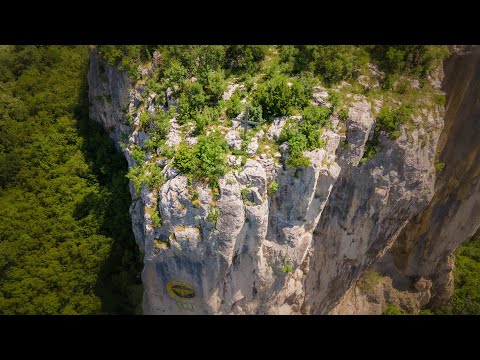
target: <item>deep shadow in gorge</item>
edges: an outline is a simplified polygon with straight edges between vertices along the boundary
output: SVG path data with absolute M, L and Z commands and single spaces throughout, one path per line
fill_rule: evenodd
M 74 110 L 78 121 L 78 135 L 83 139 L 82 150 L 101 188 L 100 195 L 87 197 L 76 207 L 75 216 L 82 217 L 89 213 L 93 212 L 102 219 L 101 226 L 101 234 L 112 239 L 111 249 L 98 275 L 95 290 L 96 295 L 100 297 L 102 302 L 102 314 L 142 314 L 141 306 L 143 291 L 143 287 L 140 275 L 143 267 L 142 256 L 134 239 L 131 218 L 129 211 L 131 200 L 126 174 L 128 170 L 127 162 L 121 153 L 117 151 L 112 141 L 105 130 L 98 124 L 89 118 L 88 113 L 89 102 L 88 97 L 87 68 L 85 68 L 84 81 L 79 96 L 78 107 Z
M 453 286 L 454 253 L 460 244 L 470 238 L 479 229 L 480 217 L 480 143 L 478 139 L 480 128 L 480 103 L 478 99 L 480 88 L 480 46 L 468 46 L 465 54 L 455 54 L 444 61 L 444 69 L 445 77 L 442 84 L 442 89 L 446 94 L 446 105 L 445 124 L 438 146 L 439 161 L 445 164 L 445 168 L 436 175 L 435 194 L 428 207 L 408 224 L 399 236 L 396 242 L 385 256 L 382 265 L 390 263 L 388 271 L 393 277 L 401 280 L 414 281 L 421 276 L 429 278 L 433 281 L 432 299 L 429 304 L 430 308 L 444 304 L 452 294 Z

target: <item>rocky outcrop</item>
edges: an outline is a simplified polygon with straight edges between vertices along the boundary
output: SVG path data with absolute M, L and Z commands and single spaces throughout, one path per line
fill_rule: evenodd
M 480 227 L 480 144 L 478 136 L 480 132 L 480 105 L 477 100 L 480 89 L 480 47 L 468 47 L 448 59 L 444 65 L 445 76 L 442 86 L 447 95 L 445 126 L 438 148 L 439 161 L 445 164 L 445 168 L 438 174 L 434 189 L 435 195 L 426 209 L 412 220 L 400 234 L 398 240 L 383 260 L 381 266 L 387 270 L 386 263 L 394 264 L 396 268 L 389 267 L 388 271 L 394 278 L 404 277 L 412 279 L 423 277 L 431 279 L 433 283 L 433 293 L 431 305 L 436 306 L 448 299 L 453 291 L 453 277 L 452 272 L 454 263 L 453 254 L 457 247 L 465 240 L 471 238 Z
M 382 283 L 391 289 L 392 299 L 415 299 L 415 310 L 435 298 L 445 280 L 436 277 L 440 270 L 449 273 L 448 260 L 456 246 L 450 244 L 453 231 L 461 227 L 461 236 L 456 240 L 458 244 L 472 231 L 467 228 L 480 223 L 477 214 L 467 225 L 463 219 L 465 212 L 478 210 L 478 159 L 478 153 L 472 151 L 472 144 L 465 144 L 465 167 L 470 169 L 468 177 L 454 176 L 458 183 L 447 183 L 440 189 L 457 189 L 442 210 L 429 210 L 437 197 L 441 197 L 434 164 L 440 135 L 444 126 L 444 107 L 437 106 L 416 119 L 414 128 L 402 127 L 400 136 L 394 141 L 381 132 L 378 138 L 380 146 L 377 156 L 367 161 L 361 160 L 368 140 L 372 138 L 375 124 L 371 105 L 364 97 L 356 95 L 345 125 L 334 119 L 332 129 L 324 132 L 325 148 L 305 153 L 312 165 L 300 170 L 285 168 L 288 144 L 284 144 L 274 155 L 259 150 L 262 137 L 277 139 L 287 120 L 301 121 L 301 117 L 277 117 L 264 133 L 257 133 L 246 147 L 249 158 L 245 161 L 233 155 L 228 158 L 233 169 L 220 179 L 218 193 L 201 182 L 191 184 L 165 160 L 158 164 L 168 179 L 157 192 L 145 188 L 137 195 L 132 187 L 132 218 L 136 240 L 145 253 L 142 277 L 145 288 L 143 309 L 145 314 L 285 314 L 362 313 L 346 305 L 356 293 L 355 286 L 363 272 L 388 258 L 408 276 L 416 276 L 408 296 L 394 291 L 397 279 L 388 276 Z M 128 76 L 106 65 L 93 49 L 89 73 L 91 117 L 105 126 L 116 141 L 125 141 L 125 154 L 132 167 L 131 146 L 145 142 L 149 135 L 138 130 L 138 118 L 143 111 L 163 111 L 138 83 L 131 85 Z M 445 227 L 442 243 L 450 245 L 437 248 L 434 241 L 424 242 L 428 236 L 411 230 L 430 211 L 439 222 L 448 220 L 454 223 Z M 239 133 L 231 128 L 222 130 L 231 148 L 237 150 L 243 145 Z M 182 136 L 173 118 L 168 141 L 178 145 Z M 315 102 L 325 104 L 327 94 L 318 88 Z M 449 99 L 447 117 L 457 118 Z M 274 195 L 267 190 L 274 180 L 279 186 Z M 159 213 L 160 223 L 153 221 L 154 212 Z M 232 84 L 226 98 L 235 90 Z M 448 131 L 461 131 L 452 125 Z M 346 133 L 341 135 L 340 127 L 346 127 Z M 127 121 L 126 112 L 134 121 Z M 468 179 L 474 186 L 466 186 Z

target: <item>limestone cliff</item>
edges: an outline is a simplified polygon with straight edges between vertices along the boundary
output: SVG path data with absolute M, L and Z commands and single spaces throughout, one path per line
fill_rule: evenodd
M 284 147 L 274 154 L 257 145 L 263 140 L 276 138 L 289 119 L 285 117 L 275 119 L 267 130 L 256 132 L 247 149 L 250 156 L 245 162 L 232 154 L 229 160 L 233 169 L 219 180 L 219 195 L 205 184 L 196 184 L 195 197 L 186 177 L 180 174 L 169 161 L 154 162 L 168 179 L 158 191 L 150 191 L 144 186 L 138 195 L 132 187 L 132 220 L 136 241 L 145 253 L 142 277 L 145 288 L 143 309 L 145 314 L 316 314 L 351 312 L 342 302 L 365 270 L 384 261 L 394 265 L 416 282 L 422 275 L 435 296 L 442 297 L 451 268 L 448 261 L 454 249 L 480 225 L 478 190 L 478 143 L 474 141 L 474 127 L 479 123 L 470 116 L 477 107 L 469 94 L 453 97 L 450 93 L 463 93 L 454 87 L 464 81 L 473 95 L 479 74 L 466 68 L 462 79 L 452 80 L 450 73 L 457 70 L 467 53 L 447 61 L 444 85 L 448 100 L 446 116 L 443 106 L 435 106 L 413 120 L 414 126 L 403 126 L 399 137 L 393 140 L 381 132 L 378 137 L 379 151 L 373 159 L 362 161 L 367 141 L 374 136 L 374 109 L 361 94 L 353 96 L 348 119 L 344 124 L 334 117 L 332 128 L 322 133 L 327 147 L 304 153 L 310 158 L 311 165 L 301 170 L 289 169 L 282 165 L 288 155 Z M 130 166 L 134 165 L 131 145 L 144 143 L 149 135 L 138 129 L 141 113 L 162 111 L 163 104 L 156 104 L 156 94 L 148 92 L 143 82 L 132 82 L 127 74 L 107 65 L 92 48 L 89 76 L 90 117 L 104 125 L 115 141 L 124 143 L 124 153 Z M 173 116 L 167 142 L 177 145 L 182 134 Z M 222 131 L 230 146 L 235 149 L 240 139 L 237 130 L 225 127 Z M 441 158 L 448 166 L 438 179 L 434 165 L 442 133 Z M 461 154 L 452 150 L 465 128 L 470 129 L 469 140 L 461 143 Z M 416 296 L 425 304 L 425 288 L 417 284 Z M 315 102 L 325 103 L 323 89 L 316 89 Z M 273 195 L 268 193 L 269 184 L 278 182 L 278 191 Z M 154 62 L 141 71 L 146 77 L 156 67 Z M 160 214 L 161 224 L 152 220 L 154 211 Z M 187 134 L 187 141 L 194 143 L 197 138 Z M 463 110 L 465 101 L 472 110 Z M 437 81 L 441 81 L 443 74 L 440 70 Z M 475 216 L 464 216 L 470 210 Z
M 478 137 L 480 126 L 480 109 L 478 101 L 480 70 L 480 46 L 462 46 L 454 49 L 456 53 L 444 62 L 445 77 L 441 86 L 446 95 L 446 108 L 444 126 L 437 149 L 440 161 L 447 166 L 436 176 L 434 186 L 434 195 L 427 207 L 410 221 L 401 232 L 391 248 L 372 268 L 383 277 L 366 292 L 364 286 L 352 288 L 343 301 L 333 312 L 358 314 L 367 313 L 382 313 L 386 299 L 408 312 L 417 311 L 424 305 L 438 306 L 452 295 L 453 281 L 454 252 L 461 243 L 473 236 L 480 226 L 480 144 Z M 379 296 L 376 292 L 382 292 L 388 296 Z

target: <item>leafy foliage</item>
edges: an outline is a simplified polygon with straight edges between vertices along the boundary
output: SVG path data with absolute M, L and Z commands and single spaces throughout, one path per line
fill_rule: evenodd
M 436 170 L 436 171 L 440 172 L 441 171 L 445 168 L 445 163 L 436 161 L 434 166 Z
M 290 157 L 287 162 L 288 166 L 299 168 L 310 166 L 310 160 L 303 155 L 303 151 L 308 151 L 324 147 L 325 145 L 325 141 L 321 139 L 323 127 L 329 124 L 330 111 L 331 110 L 325 107 L 312 106 L 305 109 L 303 119 L 301 122 L 294 121 L 287 124 L 283 129 L 278 139 L 278 143 L 288 142 Z
M 151 55 L 152 47 L 145 45 L 102 45 L 97 47 L 100 54 L 110 66 L 118 66 L 122 70 L 127 70 L 135 78 L 139 77 L 138 68 L 139 63 L 148 59 Z
M 314 45 L 302 45 L 298 46 L 283 46 L 280 51 L 282 61 L 289 63 L 293 73 L 299 73 L 304 71 L 308 71 L 321 76 L 324 81 L 329 85 L 337 83 L 342 80 L 349 80 L 353 75 L 355 70 L 360 67 L 366 65 L 369 59 L 369 54 L 364 47 L 357 46 L 337 45 L 318 46 Z
M 196 120 L 196 127 L 194 131 L 193 135 L 197 136 L 198 135 L 203 134 L 206 127 L 214 122 L 219 118 L 220 114 L 220 112 L 218 108 L 212 107 L 204 107 L 201 113 L 197 113 Z
M 219 209 L 215 207 L 211 209 L 208 215 L 208 220 L 214 224 L 216 224 L 220 216 L 220 212 Z
M 142 263 L 138 249 L 133 237 L 129 212 L 130 197 L 125 176 L 127 165 L 122 155 L 116 151 L 107 134 L 97 125 L 88 119 L 88 102 L 85 84 L 88 61 L 88 49 L 84 46 L 12 46 L 0 52 L 0 173 L 9 172 L 1 178 L 0 201 L 0 314 L 80 314 L 119 313 L 130 314 L 138 311 L 143 291 L 140 278 Z
M 385 309 L 383 313 L 383 315 L 405 315 L 404 311 L 397 306 L 399 305 L 393 304 L 389 304 Z
M 260 86 L 256 94 L 256 101 L 262 108 L 263 117 L 268 120 L 275 116 L 287 115 L 291 114 L 294 109 L 302 109 L 308 105 L 312 94 L 306 92 L 306 90 L 299 81 L 292 79 L 291 81 L 286 77 L 282 75 L 276 75 L 265 83 Z
M 227 103 L 227 108 L 226 113 L 229 118 L 234 118 L 240 114 L 244 107 L 244 105 L 240 103 L 241 99 L 240 96 L 238 92 L 239 91 L 235 91 L 230 98 Z
M 396 108 L 386 106 L 382 107 L 376 119 L 376 123 L 378 127 L 378 131 L 386 131 L 391 138 L 396 139 L 400 135 L 399 128 L 400 125 L 410 120 L 413 110 L 411 104 L 405 103 L 400 106 Z
M 440 63 L 449 53 L 445 46 L 420 45 L 383 45 L 371 47 L 372 58 L 389 74 L 393 74 L 397 73 L 408 74 L 420 78 L 425 78 L 433 69 L 437 67 Z
M 190 121 L 194 121 L 196 117 L 197 112 L 199 112 L 206 102 L 206 98 L 205 93 L 201 84 L 197 82 L 193 82 L 189 81 L 186 85 L 186 90 L 181 95 L 179 100 L 180 112 L 178 119 L 179 124 L 184 124 Z
M 452 297 L 446 305 L 440 308 L 435 310 L 436 314 L 480 315 L 480 236 L 478 236 L 460 246 L 456 253 L 455 259 L 456 265 L 454 272 L 454 292 Z
M 345 108 L 343 108 L 338 112 L 338 116 L 339 120 L 344 121 L 346 121 L 348 119 L 349 115 L 349 110 Z
M 209 178 L 211 186 L 218 185 L 218 177 L 225 174 L 227 167 L 226 153 L 228 148 L 228 145 L 219 132 L 213 132 L 206 136 L 204 135 L 200 137 L 198 142 L 195 146 L 191 147 L 184 143 L 180 145 L 175 155 L 173 163 L 176 168 L 181 172 L 185 174 L 191 174 L 197 179 Z
M 273 180 L 269 185 L 267 190 L 267 194 L 270 196 L 275 195 L 277 193 L 278 189 L 278 182 L 275 180 Z
M 283 273 L 287 274 L 288 273 L 292 273 L 293 271 L 293 266 L 291 262 L 292 261 L 287 261 L 281 265 L 280 269 Z
M 224 75 L 222 71 L 209 71 L 201 81 L 205 94 L 207 103 L 214 106 L 220 101 L 224 92 L 226 88 L 226 84 L 224 79 Z
M 323 127 L 328 125 L 331 112 L 329 108 L 322 106 L 309 106 L 304 109 L 303 114 L 303 120 L 308 123 L 312 125 L 317 125 Z
M 238 73 L 252 74 L 259 70 L 260 66 L 260 62 L 262 61 L 266 54 L 268 47 L 259 45 L 233 45 L 227 46 L 226 53 L 225 62 L 225 66 L 227 69 L 231 69 Z

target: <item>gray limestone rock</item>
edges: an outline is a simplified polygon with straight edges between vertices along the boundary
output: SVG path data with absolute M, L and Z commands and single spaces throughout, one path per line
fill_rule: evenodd
M 388 300 L 415 309 L 446 295 L 452 284 L 452 254 L 458 244 L 477 230 L 479 224 L 478 173 L 478 139 L 452 120 L 470 121 L 468 99 L 478 92 L 467 70 L 477 65 L 480 52 L 473 51 L 457 55 L 457 65 L 446 69 L 447 76 L 458 73 L 458 78 L 473 89 L 457 102 L 452 101 L 445 117 L 444 108 L 426 109 L 421 119 L 415 119 L 415 128 L 400 127 L 400 137 L 392 141 L 384 132 L 379 135 L 379 150 L 374 158 L 362 162 L 366 142 L 373 137 L 375 112 L 381 108 L 381 101 L 370 102 L 362 95 L 346 94 L 351 104 L 345 127 L 334 117 L 332 129 L 323 131 L 324 148 L 304 152 L 311 164 L 303 169 L 292 169 L 282 163 L 288 156 L 288 144 L 284 142 L 273 156 L 267 151 L 255 155 L 265 134 L 257 133 L 246 150 L 250 157 L 242 167 L 242 158 L 232 155 L 227 158 L 233 169 L 219 178 L 219 189 L 210 189 L 206 182 L 188 183 L 187 178 L 169 165 L 167 160 L 155 160 L 165 174 L 166 180 L 160 189 L 148 190 L 145 186 L 138 195 L 130 185 L 132 197 L 131 215 L 135 240 L 145 253 L 142 279 L 144 286 L 144 314 L 274 314 L 379 313 Z M 137 132 L 128 122 L 127 111 L 135 118 L 155 104 L 155 97 L 142 85 L 132 84 L 128 74 L 108 65 L 92 49 L 89 76 L 90 117 L 104 126 L 114 140 L 129 139 L 124 153 L 130 166 L 134 165 L 130 152 L 131 146 L 143 144 L 148 137 L 143 131 Z M 433 164 L 446 117 L 448 124 L 447 144 L 457 143 L 465 157 L 455 157 L 452 145 L 445 147 L 443 155 L 448 161 L 445 171 L 460 184 L 452 190 L 444 178 L 439 181 Z M 373 295 L 360 294 L 355 285 L 365 271 L 375 266 L 389 273 Z M 300 122 L 301 117 L 283 117 L 273 119 L 265 137 L 276 141 L 289 118 Z M 167 145 L 177 146 L 185 135 L 174 117 L 167 139 Z M 230 149 L 241 149 L 242 141 L 238 131 L 223 128 Z M 394 289 L 393 280 L 418 279 L 410 288 L 415 289 L 410 295 Z M 328 94 L 324 88 L 315 88 L 314 104 L 327 105 Z M 431 75 L 433 84 L 438 88 L 443 76 L 442 69 Z M 152 209 L 159 212 L 162 222 L 154 228 L 151 216 Z M 377 68 L 371 68 L 371 80 L 379 80 L 383 75 Z M 224 95 L 227 100 L 236 88 L 232 84 Z M 449 193 L 464 200 L 458 203 L 448 199 Z M 154 54 L 154 64 L 162 62 L 160 54 Z M 435 232 L 429 228 L 440 228 L 440 221 L 448 225 Z M 194 144 L 196 138 L 187 136 L 187 143 Z M 278 187 L 276 192 L 269 190 L 274 181 Z M 362 305 L 351 305 L 357 296 Z M 348 146 L 340 146 L 340 139 L 345 139 Z M 461 67 L 466 56 L 471 62 Z M 341 84 L 343 90 L 348 91 L 349 84 Z

